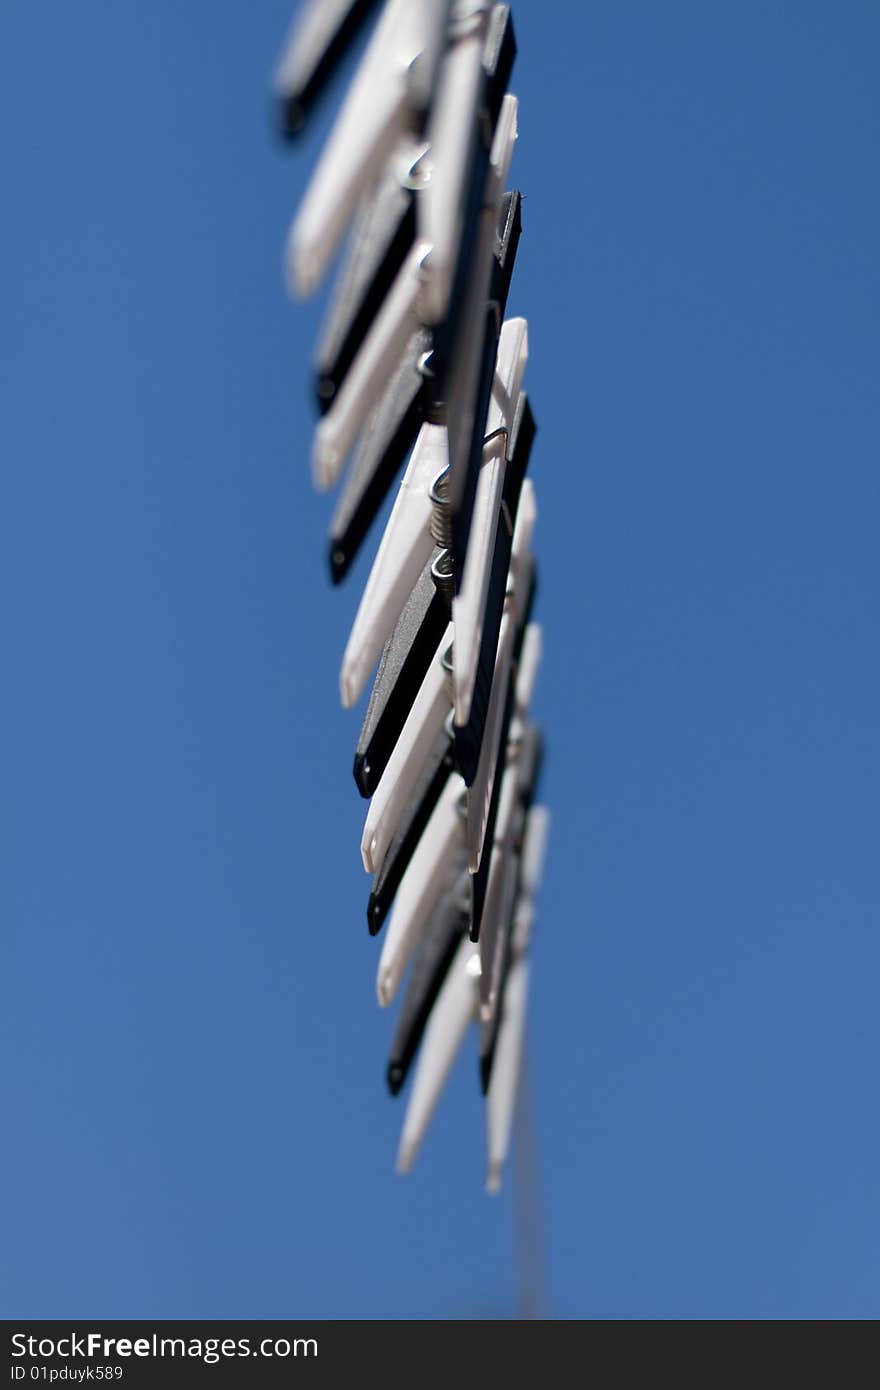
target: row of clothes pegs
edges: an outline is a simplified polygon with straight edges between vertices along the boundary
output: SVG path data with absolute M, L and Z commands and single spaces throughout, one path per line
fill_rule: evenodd
M 489 1188 L 496 1190 L 509 1143 L 523 1047 L 531 930 L 548 826 L 548 811 L 535 803 L 543 743 L 529 712 L 541 650 L 541 630 L 531 617 L 537 580 L 531 545 L 536 516 L 535 491 L 526 471 L 535 435 L 535 421 L 522 384 L 528 353 L 527 321 L 504 315 L 521 229 L 521 194 L 505 190 L 517 129 L 517 98 L 506 91 L 517 52 L 509 6 L 485 0 L 385 0 L 288 237 L 285 268 L 292 292 L 306 296 L 320 284 L 347 231 L 348 245 L 317 351 L 315 388 L 320 412 L 312 453 L 314 480 L 321 490 L 343 482 L 330 528 L 329 563 L 334 583 L 343 580 L 401 470 L 403 476 L 344 651 L 340 679 L 342 705 L 353 707 L 376 671 L 354 759 L 355 782 L 369 802 L 361 845 L 364 867 L 373 877 L 367 912 L 370 933 L 383 933 L 376 985 L 380 1005 L 391 1005 L 407 976 L 388 1063 L 388 1086 L 397 1095 L 415 1063 L 398 1158 L 399 1170 L 409 1170 L 470 1023 L 478 1028 L 481 1083 L 487 1099 Z M 284 134 L 298 136 L 339 63 L 376 7 L 375 0 L 310 0 L 289 34 L 275 77 Z

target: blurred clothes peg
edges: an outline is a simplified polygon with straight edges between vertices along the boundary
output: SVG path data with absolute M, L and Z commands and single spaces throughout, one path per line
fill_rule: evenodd
M 427 140 L 430 150 L 430 175 L 418 197 L 417 216 L 419 233 L 431 246 L 422 301 L 424 322 L 438 325 L 450 315 L 455 299 L 455 288 L 466 276 L 472 247 L 477 235 L 483 197 L 493 203 L 497 193 L 493 184 L 484 189 L 490 154 L 489 144 L 497 125 L 516 54 L 516 43 L 508 5 L 454 3 L 450 41 L 440 73 L 434 105 L 428 123 Z
M 524 714 L 518 711 L 511 733 L 511 740 L 517 743 L 518 769 L 518 793 L 520 802 L 526 810 L 530 809 L 539 786 L 543 767 L 544 753 L 544 740 L 539 726 L 533 722 L 526 723 Z M 525 660 L 521 659 L 519 677 L 522 677 Z M 527 704 L 531 702 L 531 687 L 530 689 Z M 519 678 L 517 694 L 519 697 Z
M 385 299 L 415 239 L 415 211 L 414 188 L 420 156 L 425 148 L 407 141 L 405 150 L 391 161 L 374 188 L 365 197 L 352 230 L 349 249 L 336 286 L 322 332 L 315 363 L 316 393 L 321 412 L 328 409 Z
M 482 430 L 488 406 L 488 392 L 480 399 L 480 367 L 487 335 L 496 349 L 501 317 L 490 303 L 495 232 L 516 136 L 517 100 L 508 94 L 502 103 L 494 136 L 482 202 L 478 213 L 473 255 L 468 266 L 464 289 L 455 315 L 456 331 L 448 349 L 443 371 L 443 382 L 450 432 L 450 502 L 454 514 L 463 508 L 469 513 L 472 499 L 468 496 L 471 452 L 475 449 L 474 432 L 478 432 L 480 457 L 482 450 Z M 459 562 L 463 559 L 463 547 L 456 557 Z
M 445 726 L 431 746 L 408 796 L 404 801 L 391 842 L 382 860 L 381 868 L 374 875 L 367 912 L 370 933 L 374 935 L 381 929 L 403 876 L 448 779 L 454 770 L 451 735 Z
M 534 917 L 535 902 L 543 870 L 550 820 L 549 809 L 543 805 L 534 805 L 527 811 L 520 868 L 520 883 L 513 923 L 512 950 L 515 955 L 523 954 L 530 944 Z
M 419 328 L 416 304 L 422 268 L 427 249 L 424 243 L 418 241 L 409 252 L 397 276 L 329 409 L 316 428 L 313 446 L 313 475 L 317 488 L 326 490 L 335 484 L 347 456 L 358 434 L 380 399 L 388 374 L 396 368 L 404 357 L 407 345 Z
M 525 629 L 522 644 L 517 663 L 517 671 L 515 689 L 515 709 L 520 718 L 524 718 L 530 707 L 542 655 L 543 639 L 543 631 L 538 623 L 529 621 Z
M 348 476 L 343 485 L 331 524 L 329 540 L 330 579 L 337 584 L 345 577 L 417 435 L 425 414 L 432 356 L 430 331 L 421 327 L 411 338 L 398 367 L 391 375 L 381 398 L 361 433 Z
M 494 131 L 498 118 L 500 107 L 509 85 L 517 53 L 517 46 L 510 4 L 496 3 L 491 5 L 483 54 L 483 64 L 485 72 L 485 88 L 483 96 L 481 118 L 488 130 Z M 454 27 L 456 17 L 453 13 L 452 22 Z
M 479 1029 L 479 1069 L 481 1088 L 486 1095 L 491 1078 L 501 1013 L 500 1002 L 511 963 L 513 924 L 516 906 L 519 871 L 518 841 L 521 837 L 524 814 L 522 807 L 516 806 L 513 835 L 514 843 L 504 858 L 503 875 L 499 897 L 499 918 L 494 934 L 494 945 L 488 969 L 494 977 L 487 1002 L 483 1002 L 482 983 L 485 954 L 481 936 L 481 999 Z
M 533 796 L 540 767 L 541 746 L 538 732 L 534 725 L 524 731 L 519 712 L 508 745 L 496 818 L 492 828 L 492 839 L 484 851 L 490 858 L 480 943 L 481 966 L 480 987 L 480 1023 L 491 1026 L 496 1014 L 510 946 L 515 901 L 520 888 L 521 850 L 527 809 Z
M 517 769 L 508 752 L 506 766 L 500 774 L 500 788 L 498 809 L 493 843 L 486 842 L 483 853 L 489 860 L 486 895 L 479 940 L 481 969 L 479 989 L 481 1021 L 488 1022 L 497 984 L 492 978 L 495 966 L 497 942 L 503 937 L 502 919 L 509 920 L 513 910 L 513 901 L 516 882 L 516 862 L 513 850 L 513 832 L 517 806 Z
M 455 725 L 456 760 L 468 786 L 473 782 L 484 732 L 509 572 L 513 533 L 517 517 L 520 494 L 536 430 L 526 394 L 520 393 L 510 439 L 510 456 L 507 463 L 490 569 L 476 664 L 472 679 L 469 710 L 464 721 Z
M 418 1047 L 435 1001 L 460 943 L 466 931 L 466 909 L 467 893 L 465 863 L 462 855 L 453 868 L 449 886 L 434 906 L 416 950 L 396 1024 L 387 1066 L 388 1088 L 394 1096 L 401 1090 Z
M 484 1095 L 490 1081 L 501 1011 L 499 1007 L 511 961 L 526 950 L 534 914 L 534 900 L 541 869 L 541 830 L 547 831 L 540 814 L 532 824 L 532 802 L 537 789 L 543 755 L 543 744 L 539 728 L 533 724 L 523 728 L 518 716 L 511 733 L 511 743 L 517 747 L 517 798 L 510 848 L 510 857 L 515 881 L 511 900 L 505 894 L 496 928 L 493 962 L 489 970 L 495 974 L 487 1001 L 482 976 L 486 955 L 481 937 L 480 1078 Z M 530 825 L 532 838 L 531 861 L 526 864 L 526 843 Z
M 424 423 L 421 427 L 369 576 L 344 654 L 340 678 L 340 689 L 343 706 L 350 707 L 356 702 L 435 544 L 431 530 L 431 519 L 436 505 L 432 493 L 436 481 L 448 466 L 447 432 L 445 426 Z
M 290 233 L 288 259 L 297 293 L 307 296 L 317 287 L 362 194 L 371 186 L 404 133 L 419 131 L 433 88 L 437 65 L 445 45 L 449 0 L 387 0 L 386 4 L 315 171 Z
M 450 706 L 450 671 L 452 628 L 450 624 L 443 636 L 372 799 L 366 818 L 361 844 L 363 863 L 367 872 L 376 872 L 390 844 L 402 810 L 417 781 L 428 751 L 443 728 Z
M 488 1165 L 487 1190 L 493 1194 L 500 1189 L 502 1172 L 508 1151 L 521 1071 L 529 977 L 529 964 L 521 957 L 512 964 L 506 983 L 492 1075 L 487 1094 L 487 1131 Z
M 384 770 L 449 618 L 449 602 L 434 572 L 440 548 L 435 547 L 401 612 L 383 650 L 355 752 L 354 777 L 361 794 L 366 797 L 372 795 Z
M 451 39 L 440 74 L 434 108 L 428 121 L 427 140 L 432 151 L 430 179 L 419 200 L 418 215 L 419 233 L 432 248 L 426 272 L 423 302 L 426 323 L 438 323 L 446 316 L 465 218 L 470 171 L 481 132 L 479 116 L 484 89 L 483 57 L 491 7 L 490 0 L 453 0 Z
M 481 170 L 475 187 L 469 223 L 461 243 L 458 269 L 446 318 L 433 328 L 434 360 L 431 408 L 439 417 L 446 417 L 453 391 L 453 368 L 466 340 L 471 341 L 476 322 L 476 342 L 480 341 L 479 323 L 483 315 L 489 315 L 492 331 L 491 348 L 483 348 L 491 358 L 492 370 L 522 231 L 522 197 L 518 190 L 507 190 L 498 201 L 495 237 L 489 236 L 490 219 L 485 202 L 489 188 L 493 207 L 496 201 L 494 177 L 487 177 L 486 170 Z M 489 391 L 482 395 L 479 388 L 484 382 L 479 362 L 471 362 L 475 388 L 474 423 L 482 433 L 489 404 Z M 481 255 L 486 256 L 490 241 L 493 253 L 488 258 L 488 298 L 481 305 L 473 293 L 474 272 Z
M 527 322 L 520 317 L 505 321 L 500 334 L 495 373 L 485 431 L 482 462 L 479 472 L 463 570 L 458 591 L 452 605 L 455 634 L 454 688 L 456 726 L 466 726 L 470 712 L 480 652 L 480 646 L 501 511 L 509 444 L 528 352 Z M 512 536 L 513 518 L 508 515 L 504 520 Z
M 479 957 L 474 946 L 465 937 L 459 945 L 430 1015 L 421 1045 L 414 1079 L 405 1116 L 398 1153 L 397 1168 L 402 1174 L 410 1171 L 451 1069 L 476 1010 L 476 985 L 479 968 Z
M 289 31 L 274 77 L 274 89 L 279 105 L 282 134 L 293 138 L 301 132 L 315 103 L 321 95 L 371 11 L 375 8 L 376 0 L 310 0 L 297 16 Z
M 491 691 L 487 711 L 485 731 L 468 802 L 468 847 L 470 872 L 478 871 L 499 754 L 506 702 L 506 692 L 512 669 L 518 629 L 529 599 L 529 583 L 532 563 L 529 551 L 531 536 L 537 514 L 531 484 L 527 479 L 522 490 L 512 548 L 509 587 L 502 616 Z
M 508 750 L 517 739 L 516 728 L 526 716 L 534 683 L 534 676 L 540 655 L 541 631 L 538 625 L 528 620 L 528 607 L 514 649 L 501 722 L 499 748 L 504 750 L 505 764 Z M 479 941 L 487 888 L 490 858 L 482 854 L 477 869 L 471 872 L 471 895 L 470 934 L 473 941 Z M 490 844 L 494 843 L 501 787 L 501 779 L 494 777 L 485 818 L 484 839 Z
M 449 884 L 453 866 L 460 857 L 464 842 L 464 784 L 458 775 L 453 775 L 444 788 L 401 881 L 384 936 L 377 974 L 377 995 L 380 1005 L 385 1007 L 392 1001 L 412 952 L 436 903 Z
M 521 874 L 521 896 L 531 901 L 536 898 L 543 874 L 550 824 L 550 812 L 547 806 L 537 804 L 530 806 L 527 814 L 522 855 Z M 520 942 L 518 946 L 523 947 L 528 943 Z

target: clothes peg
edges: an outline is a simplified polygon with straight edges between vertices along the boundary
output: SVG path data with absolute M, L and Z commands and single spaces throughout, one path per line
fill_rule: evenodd
M 477 674 L 481 640 L 500 521 L 512 538 L 514 519 L 509 513 L 502 516 L 502 502 L 509 447 L 528 351 L 527 323 L 521 317 L 504 322 L 499 339 L 496 370 L 485 428 L 485 440 L 476 488 L 464 564 L 457 593 L 452 604 L 456 643 L 454 664 L 455 722 L 458 727 L 467 726 Z
M 419 328 L 417 302 L 423 267 L 428 250 L 426 243 L 417 241 L 409 251 L 373 322 L 327 412 L 319 422 L 314 435 L 312 457 L 314 482 L 319 489 L 327 490 L 336 483 L 346 458 L 356 438 L 382 394 L 382 389 L 390 372 L 395 370 L 405 355 L 406 348 Z
M 460 258 L 453 286 L 449 310 L 445 319 L 433 329 L 434 357 L 434 374 L 432 380 L 432 411 L 439 418 L 446 418 L 451 389 L 452 368 L 465 340 L 482 314 L 491 310 L 496 350 L 522 231 L 522 196 L 516 189 L 504 193 L 499 203 L 494 256 L 489 258 L 488 297 L 482 306 L 472 292 L 472 282 L 476 264 L 489 243 L 486 198 L 494 199 L 497 174 L 487 162 L 474 185 L 472 214 L 460 246 Z M 475 424 L 482 430 L 488 408 L 489 396 L 481 397 L 478 391 L 474 410 Z M 499 116 L 499 132 L 507 129 Z M 509 109 L 505 98 L 505 112 Z
M 329 561 L 332 581 L 337 584 L 345 577 L 395 477 L 414 442 L 424 417 L 427 401 L 427 385 L 431 370 L 431 333 L 423 327 L 414 334 L 378 405 L 363 430 L 331 522 L 329 542 Z
M 499 979 L 497 988 L 499 1000 L 503 996 L 512 956 L 513 933 L 518 903 L 518 884 L 521 867 L 518 854 L 514 853 L 508 857 L 505 870 L 508 880 L 504 882 L 501 898 L 501 911 L 506 914 L 498 932 L 495 949 L 499 954 Z M 488 1011 L 488 1017 L 481 1011 L 479 1026 L 480 1037 L 479 1048 L 479 1073 L 482 1092 L 486 1094 L 490 1080 L 497 1043 L 498 1029 L 502 1011 L 497 1005 Z M 525 818 L 523 807 L 517 807 L 513 836 L 515 841 L 521 840 Z M 483 955 L 481 942 L 481 980 Z
M 317 351 L 315 371 L 317 400 L 322 413 L 328 409 L 391 287 L 415 239 L 415 206 L 414 191 L 418 175 L 418 158 L 425 148 L 408 143 L 407 152 L 392 160 L 373 190 L 368 193 L 353 227 L 349 251 L 334 292 Z
M 493 1194 L 500 1189 L 503 1167 L 508 1151 L 521 1070 L 530 966 L 525 958 L 518 958 L 511 967 L 506 985 L 493 1069 L 487 1095 L 488 1191 Z
M 527 478 L 522 488 L 512 546 L 510 578 L 502 616 L 491 691 L 487 711 L 484 736 L 468 801 L 468 846 L 470 871 L 474 874 L 478 870 L 499 752 L 506 700 L 506 692 L 513 660 L 519 621 L 528 601 L 532 563 L 529 548 L 537 513 L 532 484 Z
M 493 245 L 503 191 L 516 137 L 517 101 L 508 94 L 502 103 L 493 141 L 483 206 L 480 211 L 474 249 L 462 302 L 455 316 L 456 330 L 453 342 L 447 351 L 440 376 L 442 382 L 450 434 L 450 484 L 449 499 L 453 515 L 469 511 L 472 499 L 465 496 L 471 454 L 476 450 L 475 429 L 479 437 L 479 455 L 482 450 L 482 430 L 488 404 L 488 394 L 478 402 L 478 389 L 481 385 L 479 367 L 485 348 L 487 333 L 491 334 L 493 321 L 487 313 L 492 279 Z M 458 540 L 455 549 L 456 564 L 463 563 L 464 545 Z M 494 330 L 497 339 L 501 321 L 496 309 L 494 313 Z
M 481 135 L 479 118 L 481 98 L 484 90 L 482 60 L 491 6 L 488 0 L 478 3 L 453 3 L 451 38 L 440 74 L 434 107 L 428 122 L 427 137 L 433 153 L 431 178 L 419 201 L 418 216 L 419 233 L 432 248 L 425 275 L 424 311 L 426 323 L 439 323 L 446 316 L 470 188 L 468 176 Z
M 515 757 L 509 747 L 505 752 L 505 767 L 499 770 L 500 789 L 498 809 L 493 842 L 485 842 L 484 855 L 489 861 L 486 895 L 479 940 L 481 969 L 479 987 L 481 1021 L 489 1023 L 499 981 L 495 976 L 496 966 L 500 967 L 497 948 L 504 936 L 503 928 L 512 916 L 516 883 L 516 861 L 513 852 L 513 834 L 518 803 L 517 792 L 518 770 Z
M 515 524 L 520 493 L 536 431 L 534 420 L 525 394 L 521 392 L 510 438 L 511 455 L 507 464 L 491 562 L 477 658 L 470 681 L 471 686 L 470 705 L 464 721 L 455 725 L 456 758 L 459 769 L 468 786 L 473 782 L 483 738 L 509 570 L 513 528 Z M 456 648 L 456 667 L 457 691 L 462 679 L 457 669 L 463 643 L 459 641 Z
M 532 808 L 532 801 L 537 789 L 543 753 L 543 744 L 539 729 L 532 723 L 519 735 L 518 801 L 513 829 L 511 862 L 515 867 L 515 886 L 511 910 L 504 902 L 495 949 L 499 956 L 497 986 L 497 998 L 502 997 L 511 960 L 527 948 L 534 911 L 534 900 L 540 878 L 547 827 L 546 808 Z M 495 999 L 487 1012 L 481 1009 L 480 1028 L 480 1075 L 483 1094 L 487 1091 L 493 1063 L 501 1011 Z M 481 941 L 481 986 L 483 954 Z M 481 988 L 481 1005 L 484 996 Z
M 413 1084 L 405 1116 L 398 1153 L 397 1168 L 402 1173 L 410 1171 L 457 1054 L 475 1014 L 476 1000 L 476 982 L 480 957 L 471 942 L 465 937 L 459 945 L 428 1020 L 420 1050 Z M 496 1149 L 500 1149 L 502 1134 L 499 1121 L 504 1119 L 503 1111 L 495 1123 Z M 505 1053 L 507 1069 L 511 1066 L 509 1045 Z
M 509 85 L 517 53 L 517 45 L 510 5 L 496 2 L 491 8 L 483 55 L 483 65 L 486 76 L 483 104 L 487 129 L 494 131 L 503 99 Z
M 279 104 L 282 133 L 291 139 L 301 132 L 311 111 L 364 22 L 375 7 L 376 0 L 310 0 L 290 28 L 275 74 L 274 87 Z
M 386 917 L 405 871 L 446 782 L 454 769 L 451 734 L 445 726 L 431 746 L 408 798 L 404 802 L 393 837 L 382 861 L 381 867 L 374 876 L 367 912 L 370 934 L 374 935 L 379 931 Z
M 518 712 L 508 747 L 492 841 L 483 853 L 490 856 L 482 930 L 480 936 L 481 973 L 480 980 L 480 1022 L 491 1026 L 496 1012 L 509 945 L 518 879 L 519 854 L 527 809 L 534 792 L 534 785 L 539 766 L 535 761 L 536 750 L 531 735 L 527 738 L 522 726 L 522 715 Z M 511 879 L 511 864 L 515 870 Z
M 534 915 L 535 900 L 542 875 L 550 823 L 550 811 L 545 805 L 534 805 L 527 811 L 520 870 L 520 884 L 513 925 L 512 949 L 515 956 L 524 953 L 530 944 Z
M 487 923 L 497 913 L 499 919 L 493 933 L 494 939 L 490 953 L 486 950 L 488 931 L 481 935 L 480 1013 L 479 1022 L 479 1069 L 481 1088 L 485 1095 L 491 1078 L 501 1014 L 500 1001 L 503 995 L 512 955 L 512 930 L 516 905 L 519 870 L 518 843 L 521 839 L 525 815 L 522 807 L 517 805 L 514 811 L 511 848 L 502 858 L 497 903 L 491 902 L 494 885 L 490 882 L 486 916 Z M 487 984 L 490 1002 L 483 1003 L 483 978 L 485 972 L 495 977 L 491 987 Z
M 514 650 L 501 726 L 500 747 L 506 750 L 515 734 L 516 721 L 521 722 L 527 715 L 541 651 L 541 631 L 538 625 L 527 619 L 535 588 L 534 571 L 527 605 L 527 613 L 521 628 L 521 636 Z M 472 901 L 470 932 L 472 940 L 479 941 L 488 880 L 489 860 L 481 855 L 479 866 L 471 875 Z M 489 800 L 484 835 L 485 840 L 490 844 L 494 843 L 501 785 L 499 778 L 494 777 Z
M 465 788 L 461 778 L 455 773 L 446 783 L 403 876 L 384 935 L 376 982 L 379 1004 L 384 1007 L 391 1003 L 414 948 L 437 901 L 448 886 L 454 864 L 461 856 L 464 843 L 463 825 Z
M 407 601 L 383 650 L 355 753 L 354 777 L 361 794 L 367 798 L 374 792 L 442 635 L 449 622 L 449 601 L 432 573 L 441 548 L 435 547 Z
M 491 1080 L 499 1029 L 510 966 L 527 951 L 535 915 L 535 894 L 537 894 L 549 825 L 549 813 L 545 806 L 533 806 L 525 815 L 525 827 L 520 855 L 519 876 L 512 920 L 502 945 L 503 959 L 499 990 L 500 1005 L 480 1020 L 480 1078 L 483 1094 L 487 1093 Z
M 378 869 L 390 844 L 402 810 L 417 783 L 424 760 L 447 719 L 450 705 L 450 673 L 452 630 L 451 623 L 443 636 L 369 806 L 361 843 L 361 853 L 366 871 L 372 873 Z
M 467 878 L 463 853 L 456 862 L 451 875 L 451 884 L 435 905 L 416 950 L 396 1024 L 387 1067 L 388 1085 L 392 1095 L 398 1094 L 404 1083 L 438 994 L 466 929 Z
M 431 523 L 436 504 L 432 495 L 435 481 L 447 467 L 448 457 L 446 427 L 425 422 L 421 427 L 363 593 L 344 653 L 340 677 L 340 691 L 343 707 L 350 707 L 358 700 L 370 673 L 434 547 Z

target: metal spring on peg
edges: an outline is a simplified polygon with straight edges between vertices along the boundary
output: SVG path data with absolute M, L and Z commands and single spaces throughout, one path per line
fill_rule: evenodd
M 435 586 L 450 607 L 454 596 L 454 573 L 452 551 L 445 547 L 438 552 L 431 564 L 431 576 Z
M 430 533 L 436 544 L 445 549 L 452 548 L 452 517 L 449 496 L 449 468 L 447 465 L 434 481 L 429 492 L 430 499 L 433 504 L 430 525 Z
M 417 191 L 423 188 L 430 182 L 431 174 L 431 146 L 425 141 L 411 152 L 400 178 L 401 186 L 412 191 Z
M 438 396 L 442 366 L 436 348 L 432 345 L 418 357 L 417 370 L 425 385 L 424 398 L 425 420 L 433 424 L 446 424 L 446 408 L 444 402 Z

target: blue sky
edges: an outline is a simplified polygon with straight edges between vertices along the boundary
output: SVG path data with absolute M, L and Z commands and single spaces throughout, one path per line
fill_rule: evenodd
M 281 245 L 321 132 L 291 153 L 272 137 L 266 91 L 290 11 L 286 2 L 36 5 L 9 0 L 0 19 L 5 180 L 0 502 L 3 1055 L 2 1309 L 5 1317 L 435 1317 L 514 1314 L 517 1294 L 512 1183 L 496 1201 L 483 1196 L 484 1141 L 474 1047 L 462 1060 L 413 1176 L 392 1174 L 400 1110 L 381 1084 L 393 1018 L 376 1010 L 358 843 L 364 809 L 349 773 L 358 720 L 337 708 L 337 668 L 370 553 L 341 591 L 325 581 L 324 538 L 331 505 L 310 490 L 307 366 L 322 306 L 291 307 L 282 293 Z M 529 316 L 545 660 L 536 701 L 548 735 L 552 839 L 535 942 L 530 1040 L 550 1314 L 561 1317 L 877 1316 L 880 1234 L 877 989 L 880 972 L 878 517 L 880 247 L 877 70 L 880 12 L 871 3 L 522 3 L 515 5 L 521 124 L 513 174 L 528 197 L 509 311 Z

